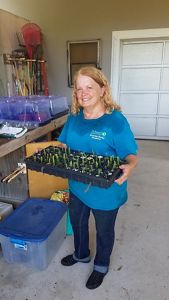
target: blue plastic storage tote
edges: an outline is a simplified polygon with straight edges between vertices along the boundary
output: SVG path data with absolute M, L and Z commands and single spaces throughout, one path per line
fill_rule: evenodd
M 46 268 L 64 239 L 66 234 L 66 217 L 67 205 L 63 203 L 42 199 L 31 199 L 33 198 L 27 200 L 16 209 L 13 213 L 0 223 L 0 240 L 4 257 L 7 262 L 12 263 L 18 262 L 27 263 L 41 270 Z

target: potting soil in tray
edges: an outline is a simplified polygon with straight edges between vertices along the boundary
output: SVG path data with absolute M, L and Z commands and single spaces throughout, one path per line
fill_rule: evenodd
M 111 156 L 99 156 L 94 154 L 76 151 L 59 147 L 54 146 L 50 146 L 36 153 L 29 157 L 25 159 L 26 164 L 29 169 L 65 178 L 67 178 L 82 182 L 88 184 L 90 184 L 105 188 L 110 187 L 116 178 L 117 179 L 122 174 L 122 170 L 118 167 L 126 162 L 117 157 Z

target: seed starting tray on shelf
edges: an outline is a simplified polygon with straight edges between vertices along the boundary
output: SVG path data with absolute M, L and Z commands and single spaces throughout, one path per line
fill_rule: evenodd
M 101 156 L 89 153 L 77 151 L 74 151 L 69 148 L 63 148 L 55 146 L 50 146 L 42 150 L 25 159 L 26 164 L 27 168 L 35 171 L 57 176 L 64 178 L 67 178 L 89 184 L 95 185 L 104 188 L 108 188 L 113 184 L 114 180 L 120 177 L 123 171 L 118 167 L 122 164 L 127 163 L 118 157 L 110 156 Z

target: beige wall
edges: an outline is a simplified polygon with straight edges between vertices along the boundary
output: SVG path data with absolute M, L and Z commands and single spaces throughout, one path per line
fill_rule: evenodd
M 102 68 L 106 75 L 110 78 L 111 47 L 112 30 L 119 30 L 153 28 L 169 27 L 169 0 L 162 0 L 159 2 L 152 0 L 122 0 L 106 0 L 102 1 L 98 0 L 26 0 L 0 0 L 0 8 L 7 10 L 17 15 L 30 19 L 40 25 L 45 36 L 46 54 L 48 62 L 48 70 L 50 93 L 66 95 L 70 98 L 71 90 L 67 85 L 66 45 L 66 40 L 80 40 L 100 38 L 102 41 Z
M 23 25 L 28 22 L 28 19 L 23 18 L 15 15 L 11 13 L 0 9 L 0 62 L 0 96 L 9 95 L 13 95 L 14 93 L 14 89 L 12 73 L 13 67 L 10 63 L 5 65 L 4 64 L 3 54 L 5 53 L 8 54 L 13 52 L 11 51 L 18 48 L 18 42 L 16 36 L 16 32 L 18 32 Z

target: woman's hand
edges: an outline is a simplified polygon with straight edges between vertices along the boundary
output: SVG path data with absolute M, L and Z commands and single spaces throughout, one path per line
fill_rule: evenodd
M 36 154 L 43 150 L 43 148 L 42 148 L 38 147 L 40 148 L 36 148 L 34 153 L 32 154 Z
M 59 143 L 57 146 L 57 147 L 66 148 L 67 148 L 67 145 L 63 143 Z
M 122 171 L 123 172 L 121 176 L 116 180 L 115 181 L 116 183 L 120 185 L 124 183 L 128 178 L 137 164 L 137 156 L 135 155 L 128 155 L 125 159 L 127 162 L 127 164 L 124 164 L 119 167 Z

